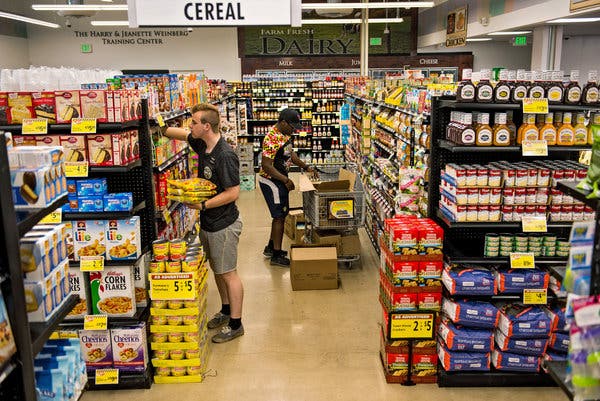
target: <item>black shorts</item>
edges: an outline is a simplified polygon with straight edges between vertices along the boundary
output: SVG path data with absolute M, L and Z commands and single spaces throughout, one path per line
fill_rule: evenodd
M 289 211 L 289 192 L 286 186 L 281 181 L 273 180 L 260 176 L 258 179 L 260 187 L 269 209 L 272 218 L 281 218 L 286 217 Z

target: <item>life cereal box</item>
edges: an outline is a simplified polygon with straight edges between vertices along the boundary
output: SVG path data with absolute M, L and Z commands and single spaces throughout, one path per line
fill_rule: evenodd
M 139 216 L 135 216 L 129 219 L 119 220 L 108 220 L 106 224 L 107 260 L 115 260 L 119 261 L 132 260 L 137 260 L 141 255 L 141 241 L 140 220 Z
M 81 256 L 106 256 L 105 225 L 105 221 L 97 220 L 81 220 L 72 222 L 73 228 L 74 259 L 79 261 Z

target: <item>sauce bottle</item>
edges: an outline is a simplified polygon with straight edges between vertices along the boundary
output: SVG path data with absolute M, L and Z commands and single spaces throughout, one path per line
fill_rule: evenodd
M 537 114 L 535 115 L 536 119 L 536 124 L 535 124 L 539 131 L 545 124 L 545 115 L 543 114 Z
M 563 115 L 563 119 L 561 127 L 557 131 L 557 146 L 572 146 L 574 143 L 574 130 L 571 124 L 572 118 L 572 113 L 566 111 Z
M 471 81 L 472 73 L 472 69 L 463 69 L 462 80 L 459 84 L 457 88 L 457 102 L 474 102 L 475 98 L 475 87 Z
M 544 124 L 540 130 L 540 136 L 539 134 L 540 139 L 545 140 L 548 145 L 556 145 L 557 139 L 557 131 L 553 124 L 553 113 L 549 113 L 545 115 Z
M 534 71 L 533 74 L 533 85 L 532 83 L 528 90 L 528 96 L 526 97 L 537 99 L 541 99 L 545 97 L 546 92 L 542 80 L 542 76 L 540 71 Z
M 510 144 L 513 145 L 516 143 L 517 133 L 517 129 L 516 125 L 513 120 L 513 112 L 514 111 L 511 110 L 507 111 L 507 124 L 510 134 Z
M 527 85 L 525 81 L 526 77 L 526 73 L 525 70 L 518 70 L 517 75 L 516 82 L 512 94 L 511 98 L 513 103 L 521 103 L 523 98 L 527 97 Z
M 490 82 L 490 73 L 491 73 L 489 69 L 485 69 L 481 71 L 481 79 L 478 83 L 476 87 L 476 101 L 480 103 L 488 103 L 492 102 L 494 90 Z
M 497 103 L 506 103 L 510 102 L 511 90 L 510 85 L 508 81 L 508 71 L 504 69 L 500 71 L 499 81 L 494 89 L 494 101 Z
M 562 81 L 563 77 L 563 71 L 553 71 L 551 74 L 551 79 L 549 83 L 547 88 L 547 92 L 548 102 L 552 104 L 562 104 L 564 97 L 564 89 Z
M 462 113 L 461 118 L 461 131 L 459 134 L 460 143 L 467 145 L 475 145 L 476 136 L 472 126 L 472 117 L 471 113 Z
M 527 114 L 524 118 L 524 122 L 519 128 L 517 135 L 517 142 L 520 146 L 524 140 L 535 140 L 539 139 L 539 131 L 535 125 L 535 114 Z
M 588 141 L 588 130 L 585 124 L 585 115 L 582 113 L 576 113 L 576 123 L 574 127 L 574 136 L 573 145 L 586 145 Z
M 509 129 L 507 125 L 507 117 L 506 113 L 495 113 L 495 122 L 493 130 L 493 146 L 509 146 L 511 143 L 511 134 Z
M 582 94 L 582 103 L 586 105 L 596 105 L 599 101 L 599 90 L 597 84 L 597 70 L 591 70 L 588 75 L 588 82 L 583 89 Z
M 557 131 L 558 133 L 558 131 L 562 125 L 563 119 L 563 113 L 561 112 L 556 112 L 554 115 L 554 126 Z
M 570 81 L 565 87 L 564 104 L 578 104 L 581 100 L 582 90 L 578 83 L 579 79 L 579 70 L 572 70 L 570 74 Z
M 600 113 L 591 113 L 589 126 L 588 129 L 588 144 L 592 146 L 594 141 L 592 125 L 599 126 L 600 126 Z
M 489 113 L 482 113 L 478 115 L 479 119 L 479 124 L 476 130 L 476 146 L 492 146 L 493 142 L 493 134 L 492 129 L 489 125 Z

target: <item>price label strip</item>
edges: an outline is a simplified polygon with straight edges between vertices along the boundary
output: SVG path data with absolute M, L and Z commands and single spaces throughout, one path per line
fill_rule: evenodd
M 95 372 L 95 385 L 115 385 L 119 383 L 119 369 L 96 369 Z
M 523 296 L 523 304 L 528 305 L 543 305 L 547 304 L 547 289 L 524 289 Z
M 80 256 L 80 271 L 86 272 L 103 271 L 104 269 L 104 256 Z
M 530 269 L 535 268 L 535 258 L 534 254 L 529 252 L 530 253 L 510 253 L 510 265 L 511 269 Z
M 107 330 L 108 326 L 108 319 L 107 315 L 86 315 L 84 318 L 84 330 Z
M 37 118 L 33 119 L 23 119 L 22 126 L 22 135 L 40 135 L 47 134 L 48 130 L 48 119 L 44 118 Z
M 434 320 L 434 313 L 408 313 L 404 314 L 396 313 L 392 313 L 390 317 L 390 339 L 422 339 L 433 338 Z
M 523 232 L 547 232 L 547 222 L 546 217 L 542 216 L 532 216 L 528 217 L 522 217 L 522 226 Z
M 71 134 L 92 134 L 97 132 L 97 120 L 94 118 L 74 118 L 71 122 Z
M 522 144 L 522 156 L 548 156 L 548 145 L 546 140 L 525 140 Z
M 523 98 L 523 113 L 534 114 L 547 114 L 549 111 L 548 102 L 547 98 L 540 99 L 532 98 Z
M 197 295 L 196 290 L 195 277 L 195 273 L 150 273 L 150 297 L 154 300 L 187 300 L 191 300 L 195 299 Z
M 71 178 L 75 178 L 88 177 L 89 173 L 89 166 L 88 162 L 64 162 L 65 169 L 65 173 L 66 177 Z
M 42 219 L 40 220 L 40 224 L 60 224 L 62 221 L 62 209 L 57 209 L 46 216 Z

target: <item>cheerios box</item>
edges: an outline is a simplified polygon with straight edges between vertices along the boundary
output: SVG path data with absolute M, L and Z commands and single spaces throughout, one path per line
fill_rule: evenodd
M 103 271 L 94 272 L 90 272 L 89 276 L 92 310 L 92 314 L 105 314 L 109 316 L 124 317 L 130 317 L 134 315 L 136 311 L 134 279 L 132 266 L 105 266 Z
M 103 220 L 81 220 L 72 222 L 73 232 L 74 260 L 80 260 L 80 256 L 106 256 L 105 223 Z
M 122 220 L 107 220 L 105 228 L 106 232 L 105 236 L 106 238 L 107 254 L 106 256 L 107 260 L 125 261 L 126 260 L 137 260 L 141 255 L 141 240 L 140 219 L 138 215 L 131 218 Z
M 98 369 L 109 368 L 113 366 L 112 346 L 110 332 L 109 330 L 79 330 L 79 337 L 82 354 L 84 360 L 88 371 Z
M 135 326 L 112 329 L 111 334 L 113 361 L 114 367 L 122 371 L 138 371 L 143 372 L 148 362 L 148 355 L 146 333 L 146 327 L 145 322 Z

